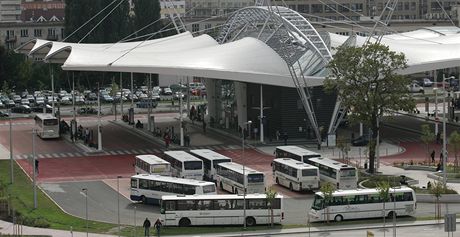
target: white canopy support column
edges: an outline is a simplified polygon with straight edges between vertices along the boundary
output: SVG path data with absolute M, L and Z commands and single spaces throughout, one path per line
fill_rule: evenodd
M 247 87 L 246 83 L 239 82 L 235 82 L 235 95 L 237 102 L 238 125 L 242 129 L 247 126 L 245 124 L 247 121 Z
M 263 110 L 264 112 L 263 95 L 263 86 L 261 83 L 260 88 L 260 142 L 263 143 L 264 143 L 264 125 L 263 123 L 264 119 L 264 115 Z
M 132 117 L 133 127 L 135 127 L 136 122 L 135 124 L 134 113 L 134 94 L 135 96 L 134 89 L 133 76 L 133 72 L 131 72 L 131 105 L 130 109 L 132 110 Z
M 120 101 L 121 119 L 123 122 L 123 87 L 122 84 L 123 86 L 122 82 L 123 74 L 124 73 L 120 72 L 120 84 L 121 96 Z
M 207 99 L 208 103 L 207 107 L 208 111 L 208 116 L 214 118 L 218 117 L 217 116 L 216 106 L 217 100 L 216 83 L 216 79 L 205 78 L 205 82 L 207 94 Z

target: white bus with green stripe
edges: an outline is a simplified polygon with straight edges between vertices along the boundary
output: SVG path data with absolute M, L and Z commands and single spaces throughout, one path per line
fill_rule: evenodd
M 309 214 L 310 221 L 319 221 L 334 220 L 338 222 L 343 220 L 356 219 L 376 218 L 381 217 L 384 215 L 388 217 L 399 216 L 410 216 L 415 214 L 416 208 L 416 196 L 414 190 L 408 187 L 403 186 L 401 187 L 390 188 L 388 198 L 385 202 L 385 213 L 383 213 L 384 205 L 384 200 L 381 198 L 377 189 L 367 189 L 341 190 L 333 192 L 331 200 L 326 201 L 323 192 L 317 192 Z
M 218 225 L 243 225 L 245 220 L 247 226 L 253 226 L 259 224 L 267 224 L 271 223 L 271 218 L 273 215 L 273 222 L 278 225 L 284 219 L 283 206 L 283 196 L 277 195 L 269 204 L 265 194 L 247 194 L 244 198 L 243 195 L 228 194 L 226 195 L 186 195 L 162 196 L 161 211 L 165 226 L 176 226 L 185 227 L 189 226 Z M 246 199 L 246 218 L 244 218 L 244 199 Z

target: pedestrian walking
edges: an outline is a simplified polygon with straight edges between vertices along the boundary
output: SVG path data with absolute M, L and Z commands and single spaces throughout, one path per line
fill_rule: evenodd
M 169 149 L 169 145 L 171 141 L 171 139 L 169 135 L 170 134 L 166 134 L 164 137 L 165 145 L 166 149 Z
M 206 134 L 206 127 L 207 125 L 205 121 L 203 119 L 203 125 L 202 123 L 203 129 L 203 133 Z
M 287 132 L 285 132 L 283 133 L 284 145 L 287 145 L 288 136 Z
M 154 224 L 155 230 L 156 228 L 157 236 L 160 237 L 160 233 L 162 226 L 161 220 L 158 218 Z
M 87 128 L 85 128 L 85 144 L 88 144 L 89 138 L 89 129 Z
M 39 160 L 37 159 L 35 159 L 35 170 L 38 175 L 39 173 Z
M 276 134 L 276 139 L 278 142 L 280 138 L 280 134 L 281 135 L 279 130 L 277 130 L 275 136 Z
M 431 162 L 434 163 L 435 161 L 435 150 L 432 151 L 430 157 L 431 155 Z
M 143 224 L 144 230 L 144 236 L 149 237 L 149 232 L 151 225 L 151 223 L 148 218 L 146 218 Z

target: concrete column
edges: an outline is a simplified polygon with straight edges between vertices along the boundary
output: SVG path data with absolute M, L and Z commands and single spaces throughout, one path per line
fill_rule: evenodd
M 217 96 L 216 87 L 216 83 L 215 79 L 206 78 L 204 81 L 206 86 L 207 96 L 208 106 L 207 104 L 209 118 L 210 117 L 212 117 L 216 118 L 216 104 Z
M 243 128 L 247 125 L 244 124 L 247 122 L 247 87 L 246 83 L 239 82 L 235 82 L 235 95 L 237 103 L 238 124 L 238 126 Z

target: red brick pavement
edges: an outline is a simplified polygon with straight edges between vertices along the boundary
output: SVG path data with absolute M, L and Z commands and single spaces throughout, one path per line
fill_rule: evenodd
M 66 181 L 97 180 L 115 178 L 118 176 L 129 177 L 135 173 L 133 165 L 134 161 L 134 155 L 119 155 L 117 156 L 99 156 L 64 158 L 48 158 L 39 160 L 39 168 L 38 181 L 43 182 Z M 30 176 L 32 176 L 32 165 L 27 159 L 17 160 L 19 164 L 26 172 Z

